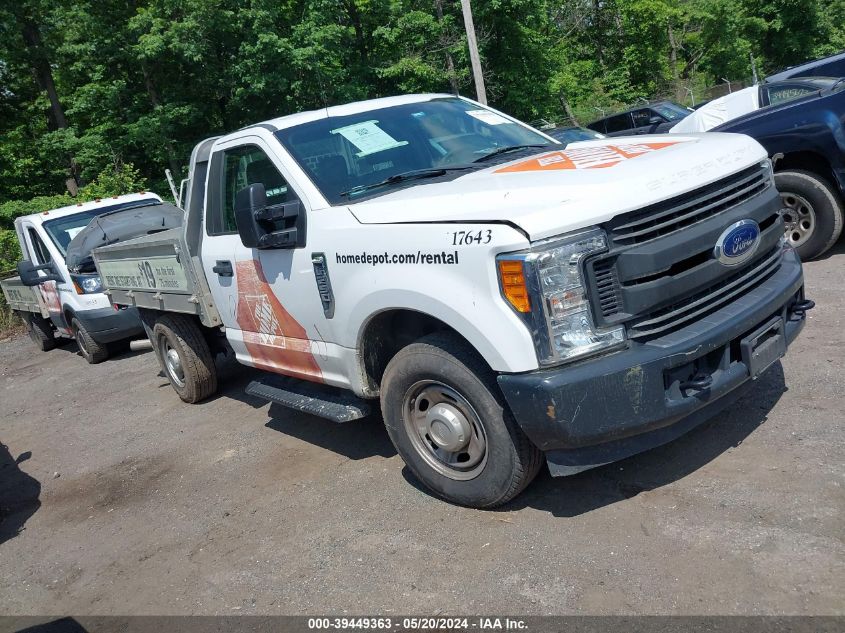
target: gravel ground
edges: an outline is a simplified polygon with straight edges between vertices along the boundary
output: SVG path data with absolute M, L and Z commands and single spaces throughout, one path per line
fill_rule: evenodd
M 135 352 L 89 367 L 72 344 L 42 355 L 24 337 L 0 343 L 0 497 L 15 510 L 0 523 L 0 614 L 418 614 L 503 613 L 548 614 L 845 614 L 845 546 L 843 542 L 843 444 L 845 340 L 844 243 L 830 255 L 806 266 L 807 295 L 818 302 L 803 333 L 784 360 L 771 368 L 736 405 L 678 441 L 629 459 L 567 479 L 552 479 L 544 472 L 520 498 L 497 512 L 456 508 L 427 496 L 403 467 L 377 417 L 341 426 L 254 400 L 242 393 L 252 371 L 236 365 L 225 367 L 225 394 L 200 405 L 183 405 L 162 376 L 151 352 Z

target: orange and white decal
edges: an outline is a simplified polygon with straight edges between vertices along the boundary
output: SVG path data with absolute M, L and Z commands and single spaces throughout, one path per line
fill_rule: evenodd
M 51 316 L 53 321 L 57 328 L 66 333 L 71 335 L 70 323 L 66 323 L 64 317 L 62 317 L 62 305 L 58 287 L 56 281 L 51 280 L 38 285 L 38 287 L 41 297 Z
M 270 371 L 317 382 L 323 382 L 322 372 L 311 350 L 311 344 L 305 330 L 280 303 L 263 272 L 260 262 L 254 260 L 236 261 L 237 297 L 236 320 L 242 332 L 244 344 L 248 351 L 255 366 Z
M 47 307 L 49 312 L 54 313 L 62 313 L 61 302 L 56 281 L 48 281 L 40 284 L 38 286 L 41 296 Z
M 632 143 L 613 145 L 592 146 L 568 149 L 544 154 L 497 170 L 495 173 L 527 172 L 536 171 L 601 168 L 612 167 L 620 162 L 675 145 L 683 141 Z

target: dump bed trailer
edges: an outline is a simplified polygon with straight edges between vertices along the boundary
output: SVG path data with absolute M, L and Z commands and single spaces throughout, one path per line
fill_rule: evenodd
M 38 314 L 45 319 L 49 317 L 49 313 L 36 287 L 24 285 L 19 276 L 13 276 L 13 273 L 8 273 L 9 276 L 0 280 L 0 286 L 7 304 L 13 311 Z

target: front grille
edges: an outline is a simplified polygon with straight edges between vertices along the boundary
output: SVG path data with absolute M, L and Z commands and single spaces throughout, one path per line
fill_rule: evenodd
M 700 292 L 686 297 L 666 307 L 645 315 L 629 324 L 628 333 L 629 337 L 635 339 L 649 339 L 666 334 L 692 322 L 702 318 L 720 308 L 739 295 L 750 291 L 764 281 L 779 268 L 781 260 L 781 247 L 778 245 L 733 275 L 724 279 Z
M 598 300 L 601 313 L 606 318 L 620 312 L 620 300 L 618 291 L 619 283 L 615 268 L 612 260 L 605 259 L 597 261 L 593 264 L 593 270 L 596 287 L 598 291 Z
M 622 216 L 610 222 L 609 227 L 610 240 L 614 246 L 626 246 L 639 244 L 673 233 L 691 225 L 716 216 L 762 192 L 770 185 L 768 170 L 759 165 L 755 165 L 724 179 L 688 193 Z

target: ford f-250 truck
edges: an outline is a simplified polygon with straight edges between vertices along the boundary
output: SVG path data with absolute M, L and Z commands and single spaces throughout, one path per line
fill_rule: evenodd
M 23 257 L 18 266 L 18 275 L 0 281 L 0 286 L 9 305 L 25 322 L 31 338 L 42 352 L 52 349 L 64 338 L 75 338 L 81 354 L 89 363 L 98 363 L 108 358 L 113 346 L 122 344 L 134 336 L 143 335 L 142 325 L 135 310 L 117 308 L 111 304 L 103 289 L 95 270 L 79 270 L 68 260 L 70 247 L 75 237 L 86 229 L 91 221 L 121 210 L 137 209 L 162 204 L 161 198 L 151 193 L 137 193 L 91 201 L 20 217 L 15 220 L 15 228 Z
M 494 507 L 518 495 L 545 462 L 554 476 L 571 474 L 666 443 L 710 416 L 782 356 L 802 328 L 811 302 L 804 298 L 801 262 L 783 237 L 781 207 L 766 152 L 753 139 L 735 134 L 595 140 L 566 146 L 506 115 L 463 98 L 443 95 L 413 95 L 349 104 L 279 118 L 199 143 L 191 157 L 184 227 L 93 251 L 97 267 L 114 303 L 138 307 L 165 374 L 183 401 L 198 402 L 218 388 L 213 353 L 230 348 L 241 363 L 267 371 L 248 386 L 248 393 L 341 422 L 364 416 L 377 400 L 391 440 L 412 472 L 442 499 L 477 507 Z

